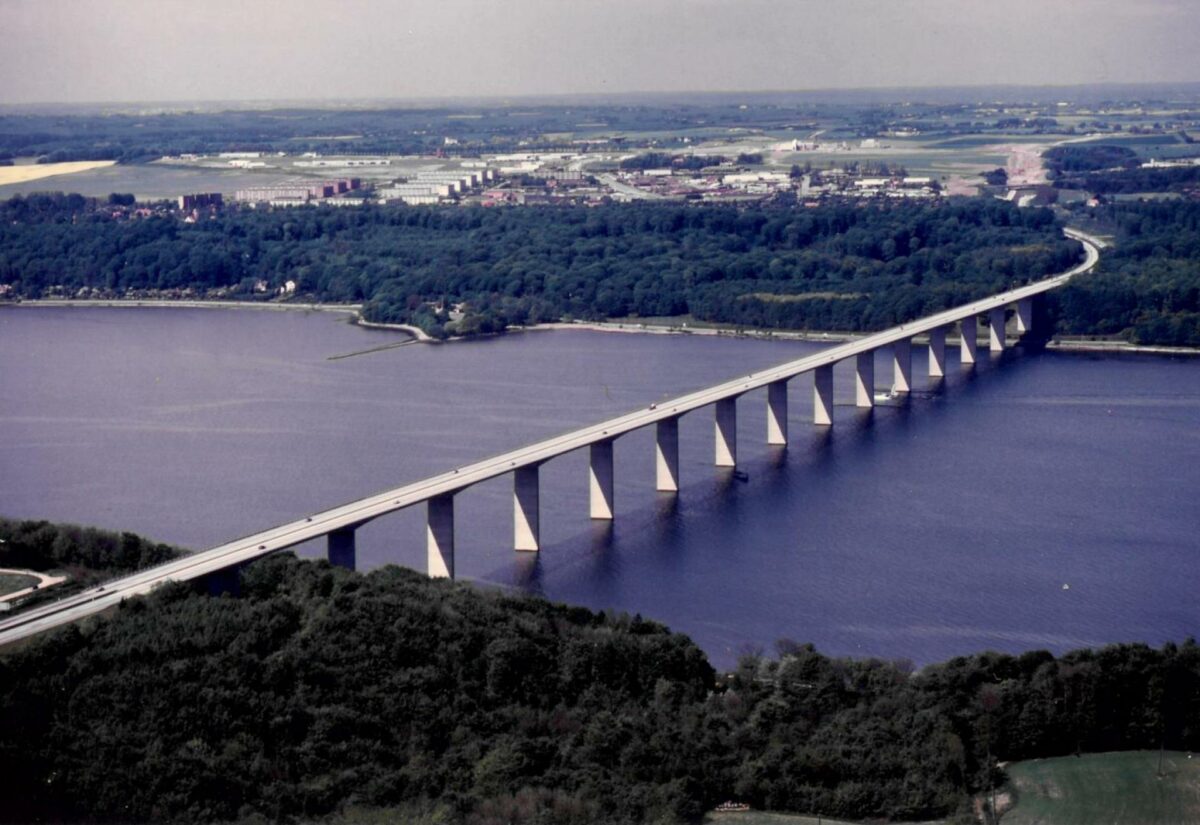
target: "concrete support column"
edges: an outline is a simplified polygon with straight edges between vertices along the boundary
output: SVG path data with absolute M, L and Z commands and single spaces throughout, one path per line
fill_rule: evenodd
M 767 443 L 771 445 L 786 445 L 788 440 L 788 411 L 787 380 L 780 380 L 768 384 L 767 415 Z
M 862 408 L 870 408 L 874 406 L 874 351 L 857 354 L 855 363 L 856 367 L 855 379 L 856 393 L 856 406 Z
M 431 497 L 427 503 L 427 570 L 430 578 L 454 578 L 454 506 L 453 493 Z
M 678 416 L 656 422 L 656 490 L 676 493 L 679 489 L 679 461 Z
M 1032 331 L 1033 325 L 1033 297 L 1018 300 L 1016 307 L 1016 327 L 1018 333 L 1023 334 Z
M 814 425 L 830 426 L 833 422 L 833 364 L 815 368 L 814 373 Z
M 902 339 L 893 343 L 893 360 L 894 372 L 893 391 L 897 393 L 907 393 L 911 391 L 911 339 Z
M 351 570 L 355 570 L 356 562 L 355 528 L 348 527 L 335 530 L 327 535 L 327 557 L 330 564 Z
M 718 401 L 715 406 L 715 466 L 732 467 L 736 466 L 737 442 L 737 427 L 736 396 Z
M 1002 307 L 990 311 L 988 316 L 989 336 L 989 350 L 994 353 L 1003 352 L 1006 345 L 1005 318 L 1005 309 Z
M 938 327 L 929 332 L 929 352 L 928 375 L 932 378 L 942 378 L 945 374 L 945 339 L 946 331 L 944 327 Z
M 231 567 L 221 569 L 208 574 L 203 578 L 208 594 L 213 597 L 218 597 L 227 594 L 233 597 L 240 596 L 240 567 L 236 565 Z
M 975 363 L 977 359 L 977 319 L 973 316 L 961 320 L 960 362 L 965 365 Z
M 612 520 L 614 516 L 614 474 L 613 439 L 608 439 L 590 445 L 589 485 L 590 495 L 590 515 L 592 519 Z
M 514 549 L 521 551 L 536 551 L 540 549 L 539 540 L 540 533 L 539 506 L 539 465 L 530 465 L 516 469 L 514 473 Z

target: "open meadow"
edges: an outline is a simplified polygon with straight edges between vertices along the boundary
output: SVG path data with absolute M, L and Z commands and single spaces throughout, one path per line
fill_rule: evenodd
M 1158 751 L 1136 751 L 1061 757 L 1012 763 L 1007 769 L 1017 796 L 1015 807 L 1001 817 L 1003 825 L 1096 825 L 1100 823 L 1117 823 L 1121 825 L 1175 825 L 1200 821 L 1200 758 L 1193 759 L 1191 754 L 1173 751 L 1167 752 L 1163 760 L 1162 777 L 1158 775 Z

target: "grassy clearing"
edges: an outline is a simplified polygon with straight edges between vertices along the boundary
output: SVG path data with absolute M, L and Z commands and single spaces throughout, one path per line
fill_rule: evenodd
M 40 581 L 36 577 L 18 574 L 4 573 L 0 573 L 0 595 L 3 595 L 30 587 Z
M 8 167 L 0 167 L 0 186 L 28 182 L 48 177 L 82 172 L 114 165 L 116 161 L 82 161 L 74 162 L 22 165 L 16 165 Z
M 831 818 L 802 815 L 749 811 L 741 812 L 711 813 L 705 817 L 704 822 L 723 825 L 855 825 L 851 822 Z
M 1123 825 L 1179 825 L 1190 822 L 1200 822 L 1200 758 L 1190 759 L 1186 753 L 1166 752 L 1162 778 L 1157 773 L 1159 754 L 1155 752 L 1134 752 L 1097 754 L 1012 763 L 1007 770 L 1018 795 L 1015 807 L 1001 818 L 1003 825 L 1096 825 L 1100 823 L 1119 823 Z
M 840 293 L 828 291 L 824 292 L 812 292 L 789 294 L 769 293 L 763 292 L 749 293 L 739 296 L 740 299 L 753 299 L 769 303 L 792 303 L 813 300 L 851 300 L 868 297 L 865 293 Z

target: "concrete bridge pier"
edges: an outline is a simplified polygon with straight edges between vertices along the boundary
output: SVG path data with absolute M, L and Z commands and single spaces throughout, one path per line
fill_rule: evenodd
M 963 365 L 970 365 L 975 363 L 977 359 L 977 320 L 973 315 L 960 321 L 961 329 L 960 360 Z
M 874 351 L 856 354 L 855 370 L 856 406 L 862 408 L 872 408 L 874 404 Z
M 938 327 L 929 332 L 929 353 L 928 374 L 929 378 L 941 378 L 945 376 L 945 343 L 946 331 L 945 327 Z
M 1006 346 L 1005 315 L 1005 309 L 1001 307 L 990 310 L 988 317 L 989 335 L 989 350 L 994 353 L 1003 352 Z
M 900 339 L 893 344 L 893 358 L 894 374 L 893 391 L 897 393 L 909 393 L 911 389 L 911 339 Z
M 656 490 L 666 492 L 677 492 L 679 488 L 679 455 L 678 416 L 656 422 Z
M 788 411 L 787 380 L 781 380 L 768 384 L 767 423 L 767 444 L 772 445 L 786 445 L 788 440 Z
M 1033 331 L 1033 297 L 1018 300 L 1016 307 L 1016 328 L 1018 333 L 1023 334 Z
M 240 596 L 240 566 L 236 565 L 209 573 L 204 576 L 204 584 L 209 596 L 218 597 L 225 594 L 235 597 Z
M 539 465 L 534 464 L 518 468 L 514 473 L 514 549 L 520 551 L 536 551 L 540 549 L 539 539 L 540 535 L 539 486 Z
M 453 492 L 430 498 L 427 503 L 427 571 L 430 578 L 454 578 L 454 509 Z
M 818 366 L 813 372 L 814 378 L 814 425 L 829 426 L 833 424 L 833 365 Z
M 590 515 L 592 519 L 612 520 L 614 516 L 614 475 L 613 438 L 590 444 L 589 482 L 590 500 Z
M 736 405 L 737 395 L 717 401 L 715 405 L 715 465 L 722 467 L 736 467 L 737 443 L 737 416 Z
M 327 557 L 330 564 L 352 570 L 356 569 L 356 544 L 354 527 L 346 527 L 333 531 L 327 535 Z

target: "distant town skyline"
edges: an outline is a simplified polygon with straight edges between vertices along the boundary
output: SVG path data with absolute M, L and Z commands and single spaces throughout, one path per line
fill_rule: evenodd
M 1073 85 L 1095 83 L 1193 82 L 1200 78 L 1200 2 L 1189 0 L 803 0 L 345 0 L 211 0 L 202 4 L 171 0 L 0 0 L 0 30 L 5 33 L 0 58 L 0 103 L 340 99 L 402 99 L 667 92 L 742 91 L 990 85 Z

